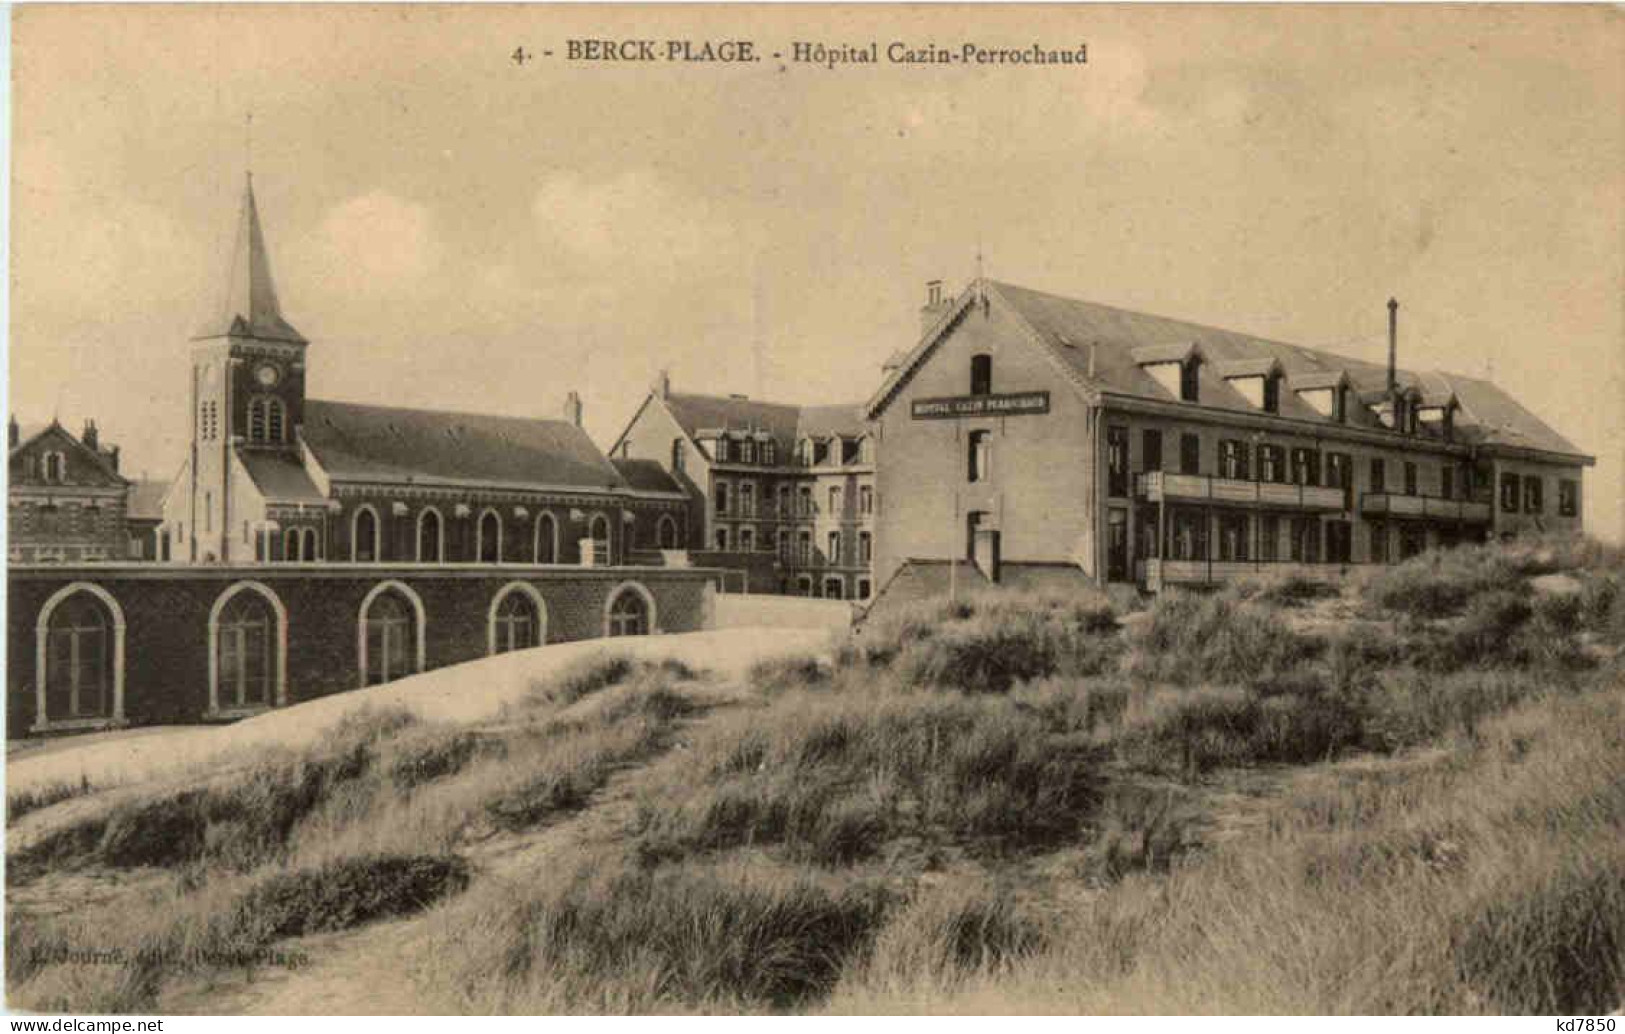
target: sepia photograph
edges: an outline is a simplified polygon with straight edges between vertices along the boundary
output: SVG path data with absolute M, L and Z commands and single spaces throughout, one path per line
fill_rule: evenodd
M 1625 1010 L 1625 13 L 1604 4 L 19 4 L 9 7 L 4 1009 L 15 1016 L 132 1018 L 137 1032 L 198 1016 L 1533 1016 L 1607 1033 Z

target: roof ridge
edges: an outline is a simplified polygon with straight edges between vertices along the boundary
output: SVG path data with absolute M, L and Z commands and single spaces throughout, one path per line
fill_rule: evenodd
M 328 399 L 307 398 L 306 405 L 331 406 L 399 413 L 427 415 L 437 417 L 462 417 L 488 421 L 508 421 L 578 427 L 573 422 L 557 417 L 540 417 L 471 412 L 463 410 L 447 410 L 419 407 L 395 406 L 375 403 Z

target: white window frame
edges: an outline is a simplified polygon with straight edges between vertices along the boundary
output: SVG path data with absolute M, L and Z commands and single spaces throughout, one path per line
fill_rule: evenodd
M 500 513 L 493 507 L 487 506 L 482 509 L 476 519 L 476 545 L 474 562 L 482 564 L 487 563 L 483 558 L 484 554 L 484 522 L 487 515 L 494 517 L 497 529 L 496 538 L 496 560 L 490 563 L 499 564 L 503 563 L 503 536 L 504 532 L 502 519 Z
M 70 583 L 51 595 L 41 608 L 36 621 L 36 720 L 30 731 L 42 731 L 54 729 L 88 728 L 124 724 L 126 625 L 123 610 L 111 593 L 95 583 L 78 581 Z M 50 618 L 59 604 L 80 592 L 87 592 L 106 606 L 113 625 L 113 657 L 112 670 L 113 706 L 111 718 L 49 720 L 47 710 Z
M 370 607 L 377 598 L 387 591 L 396 590 L 407 599 L 414 615 L 415 623 L 415 666 L 412 674 L 422 673 L 425 669 L 426 659 L 426 613 L 420 597 L 411 587 L 400 581 L 391 579 L 378 583 L 367 593 L 358 609 L 356 624 L 358 669 L 357 673 L 358 687 L 367 688 L 368 656 L 366 620 Z
M 445 517 L 436 506 L 430 505 L 420 510 L 415 521 L 415 556 L 418 563 L 432 562 L 446 564 L 445 537 Z M 426 561 L 423 555 L 422 543 L 423 521 L 431 513 L 435 516 L 437 525 L 436 561 Z
M 640 582 L 629 580 L 618 584 L 606 594 L 602 617 L 602 634 L 605 639 L 610 638 L 610 618 L 615 603 L 624 592 L 633 592 L 641 596 L 645 604 L 647 613 L 648 635 L 660 634 L 657 603 L 653 594 Z
M 546 645 L 548 641 L 548 612 L 545 598 L 535 586 L 527 582 L 514 581 L 506 584 L 494 595 L 488 610 L 488 656 L 497 656 L 497 617 L 501 606 L 508 596 L 517 593 L 527 596 L 536 607 L 537 619 L 537 646 Z
M 211 609 L 208 626 L 209 661 L 209 717 L 233 717 L 258 713 L 269 708 L 286 706 L 287 673 L 288 621 L 287 611 L 281 600 L 270 587 L 259 581 L 247 580 L 232 584 L 217 597 Z M 276 671 L 274 681 L 274 704 L 261 707 L 223 709 L 220 705 L 219 664 L 219 648 L 220 619 L 226 607 L 235 596 L 244 591 L 256 592 L 269 603 L 276 622 Z

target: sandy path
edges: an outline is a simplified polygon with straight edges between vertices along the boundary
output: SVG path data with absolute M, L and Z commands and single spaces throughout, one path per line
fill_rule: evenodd
M 298 969 L 262 969 L 250 980 L 242 974 L 214 974 L 207 985 L 177 988 L 159 1002 L 159 1011 L 174 1014 L 266 1015 L 431 1015 L 448 1007 L 443 999 L 426 1000 L 424 965 L 433 963 L 422 950 L 433 909 L 418 915 L 371 924 L 356 929 L 280 942 L 277 950 L 303 953 L 310 962 Z M 578 849 L 621 837 L 635 815 L 640 785 L 666 765 L 685 763 L 681 744 L 716 712 L 711 710 L 680 723 L 670 750 L 653 758 L 622 767 L 585 807 L 555 822 L 514 834 L 500 834 L 460 850 L 476 869 L 475 881 L 510 881 L 521 884 L 552 861 Z M 737 686 L 713 685 L 708 694 L 723 710 L 740 692 Z

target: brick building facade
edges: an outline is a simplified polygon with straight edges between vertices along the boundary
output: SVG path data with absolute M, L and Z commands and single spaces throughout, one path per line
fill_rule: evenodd
M 13 417 L 8 425 L 8 558 L 12 563 L 97 561 L 125 559 L 130 548 L 126 515 L 131 483 L 119 473 L 119 449 L 102 445 L 95 422 L 87 422 L 82 436 L 76 437 L 55 420 L 43 427 L 25 432 Z
M 605 636 L 691 631 L 706 627 L 715 572 L 668 569 L 298 563 L 243 568 L 220 565 L 11 565 L 7 593 L 7 718 L 12 734 L 73 731 L 120 725 L 230 720 L 348 689 L 530 646 Z
M 655 464 L 688 494 L 688 536 L 669 539 L 704 563 L 736 572 L 733 589 L 863 601 L 872 594 L 876 446 L 858 405 L 802 406 L 756 401 L 743 396 L 714 396 L 673 392 L 669 377 L 663 373 L 610 450 L 614 462 L 637 461 Z

